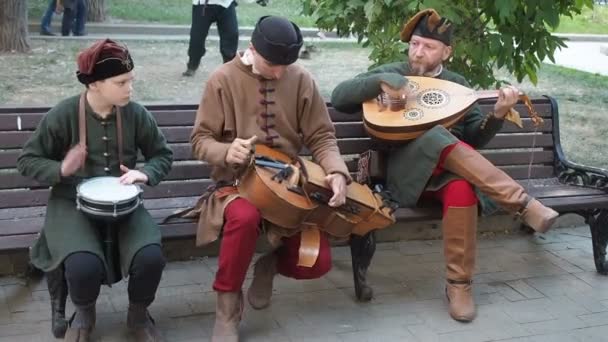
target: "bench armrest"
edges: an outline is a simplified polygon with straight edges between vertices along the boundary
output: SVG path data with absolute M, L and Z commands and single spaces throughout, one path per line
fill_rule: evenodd
M 566 184 L 594 188 L 603 190 L 608 192 L 608 170 L 602 168 L 587 166 L 573 162 L 567 159 L 562 149 L 560 137 L 558 108 L 556 100 L 550 96 L 546 96 L 550 101 L 553 120 L 553 130 L 555 149 L 555 172 L 560 182 Z
M 555 164 L 557 176 L 560 182 L 567 184 L 588 187 L 600 189 L 608 192 L 608 170 L 600 168 L 592 167 L 579 164 L 569 161 L 563 156 L 563 152 L 556 150 L 558 156 Z

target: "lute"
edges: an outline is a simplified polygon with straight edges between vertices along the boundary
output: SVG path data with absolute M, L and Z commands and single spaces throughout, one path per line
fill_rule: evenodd
M 435 126 L 440 125 L 449 128 L 456 124 L 478 100 L 498 98 L 499 90 L 489 90 L 477 91 L 453 82 L 430 77 L 406 76 L 410 90 L 406 98 L 392 98 L 383 93 L 376 98 L 363 103 L 363 119 L 365 128 L 370 135 L 382 140 L 395 142 L 413 140 Z M 528 96 L 520 92 L 520 98 L 525 104 L 534 125 L 538 126 L 542 123 L 542 119 L 534 109 Z M 516 111 L 514 116 L 519 117 Z

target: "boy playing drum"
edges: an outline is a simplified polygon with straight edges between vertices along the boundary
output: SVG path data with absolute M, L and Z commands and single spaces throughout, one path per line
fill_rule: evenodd
M 143 183 L 154 186 L 164 178 L 171 168 L 172 153 L 152 116 L 143 106 L 131 101 L 133 77 L 133 61 L 126 47 L 107 39 L 97 42 L 79 54 L 77 79 L 86 86 L 84 93 L 61 101 L 45 115 L 33 135 L 25 145 L 17 163 L 18 169 L 23 175 L 52 186 L 43 229 L 30 253 L 32 264 L 46 272 L 50 272 L 49 287 L 52 300 L 56 291 L 66 293 L 62 288 L 64 271 L 71 299 L 76 309 L 65 335 L 65 341 L 88 341 L 95 324 L 95 306 L 101 284 L 128 275 L 130 279 L 128 287 L 129 303 L 127 322 L 137 341 L 161 341 L 162 337 L 146 309 L 154 299 L 165 263 L 161 248 L 161 235 L 158 227 L 146 209 L 140 206 L 131 214 L 112 224 L 116 231 L 117 251 L 116 265 L 109 264 L 103 250 L 103 224 L 77 210 L 75 203 L 76 187 L 84 179 L 100 176 L 116 176 L 124 184 Z M 53 329 L 57 336 L 62 334 L 56 308 L 53 302 Z M 138 150 L 142 153 L 146 162 L 141 168 L 135 170 Z M 79 120 L 79 107 L 82 102 L 82 115 L 83 120 Z M 112 277 L 114 270 L 118 270 L 118 277 Z

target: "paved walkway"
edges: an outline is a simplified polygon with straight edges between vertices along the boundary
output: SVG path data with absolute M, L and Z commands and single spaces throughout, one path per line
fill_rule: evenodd
M 246 307 L 242 330 L 243 341 L 451 341 L 520 341 L 608 341 L 608 277 L 596 274 L 593 264 L 588 227 L 557 229 L 543 236 L 515 235 L 480 239 L 478 270 L 475 280 L 474 295 L 479 307 L 479 317 L 471 324 L 458 323 L 449 318 L 443 294 L 443 265 L 440 241 L 406 241 L 380 244 L 371 268 L 370 279 L 376 291 L 375 299 L 369 303 L 358 303 L 353 300 L 352 278 L 348 248 L 342 247 L 334 248 L 334 267 L 328 275 L 318 280 L 300 281 L 278 277 L 271 307 L 259 312 Z M 215 296 L 210 290 L 218 259 L 206 258 L 187 262 L 172 262 L 167 267 L 155 302 L 150 310 L 169 341 L 207 341 L 213 325 Z M 27 283 L 24 279 L 8 277 L 0 279 L 0 341 L 54 341 L 50 332 L 50 307 L 44 281 Z M 95 334 L 97 341 L 130 341 L 124 324 L 127 302 L 125 282 L 111 288 L 104 287 L 97 306 L 98 318 Z

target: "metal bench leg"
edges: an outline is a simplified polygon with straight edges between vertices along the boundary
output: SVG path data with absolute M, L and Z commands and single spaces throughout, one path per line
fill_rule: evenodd
M 586 218 L 587 223 L 589 224 L 592 238 L 593 249 L 595 265 L 598 273 L 605 275 L 608 275 L 608 263 L 606 259 L 608 236 L 608 210 L 606 209 L 591 211 Z
M 63 265 L 61 265 L 54 270 L 46 273 L 47 283 L 51 301 L 52 319 L 52 329 L 53 335 L 57 338 L 63 338 L 67 329 L 67 322 L 65 318 L 65 311 L 68 292 L 68 287 L 65 278 Z
M 376 242 L 374 233 L 373 231 L 363 236 L 352 236 L 350 242 L 352 265 L 354 281 L 355 293 L 358 300 L 364 302 L 370 301 L 373 296 L 373 290 L 367 283 L 366 279 L 367 275 L 367 271 L 376 248 Z

